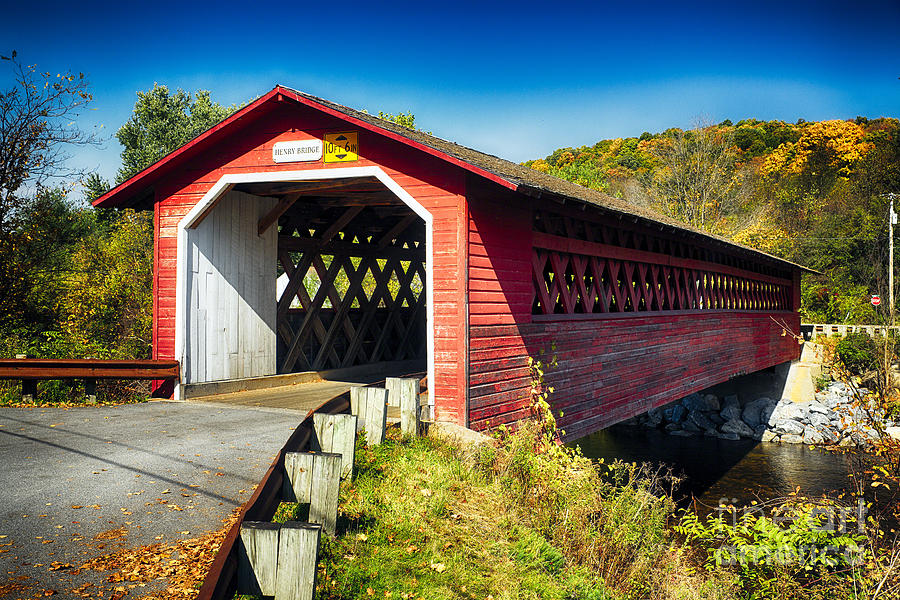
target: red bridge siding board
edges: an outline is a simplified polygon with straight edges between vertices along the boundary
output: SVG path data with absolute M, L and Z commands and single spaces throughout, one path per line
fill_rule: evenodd
M 486 430 L 527 416 L 531 389 L 528 355 L 545 361 L 556 354 L 559 367 L 545 371 L 546 384 L 556 389 L 550 400 L 554 410 L 565 415 L 558 421 L 567 438 L 574 439 L 740 374 L 756 371 L 797 358 L 799 346 L 773 319 L 784 320 L 791 330 L 799 331 L 799 317 L 796 312 L 719 311 L 617 315 L 608 318 L 585 316 L 577 319 L 549 316 L 533 322 L 531 314 L 533 287 L 531 276 L 531 213 L 518 202 L 504 202 L 501 192 L 480 190 L 470 193 L 469 248 L 470 305 L 469 406 L 470 427 Z
M 541 322 L 519 328 L 528 353 L 535 357 L 553 339 L 557 345 L 560 366 L 546 373 L 546 383 L 556 388 L 551 400 L 554 411 L 562 410 L 564 415 L 559 421 L 568 438 L 575 438 L 726 380 L 738 374 L 752 372 L 798 358 L 799 347 L 795 339 L 788 335 L 782 336 L 782 330 L 766 312 L 758 314 L 710 311 L 671 319 L 665 315 L 629 320 L 593 320 L 578 322 Z M 510 394 L 500 393 L 504 387 L 515 387 L 509 383 L 498 387 L 496 393 L 488 386 L 478 386 L 478 405 L 485 406 L 495 397 L 494 404 L 508 405 Z M 781 315 L 792 330 L 799 331 L 799 315 Z M 486 426 L 488 420 L 473 422 L 474 426 Z M 497 420 L 499 414 L 491 413 L 492 422 Z M 481 333 L 472 328 L 473 339 Z

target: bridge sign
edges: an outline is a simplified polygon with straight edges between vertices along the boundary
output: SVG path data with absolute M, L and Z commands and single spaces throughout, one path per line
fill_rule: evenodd
M 872 295 L 871 298 L 871 304 L 874 306 L 879 306 L 881 302 L 880 296 L 878 295 Z

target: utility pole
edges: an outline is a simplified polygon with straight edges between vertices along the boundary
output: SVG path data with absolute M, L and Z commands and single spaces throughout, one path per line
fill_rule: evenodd
M 889 247 L 888 268 L 889 304 L 890 326 L 894 325 L 894 267 L 893 255 L 894 251 L 893 227 L 898 221 L 897 214 L 894 210 L 894 200 L 897 194 L 889 193 L 884 196 L 890 200 L 889 221 Z

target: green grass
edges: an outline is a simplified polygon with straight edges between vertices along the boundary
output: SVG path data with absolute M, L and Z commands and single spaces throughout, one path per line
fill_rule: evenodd
M 663 593 L 650 593 L 654 597 L 723 597 L 729 586 L 707 585 L 709 574 L 686 575 L 666 535 L 666 518 L 672 509 L 671 502 L 653 495 L 638 473 L 619 465 L 610 469 L 556 447 L 534 442 L 538 439 L 525 430 L 497 446 L 471 450 L 429 437 L 401 441 L 393 431 L 385 444 L 371 449 L 360 446 L 357 452 L 358 475 L 352 484 L 342 486 L 337 538 L 322 540 L 316 598 L 341 599 L 357 598 L 444 599 L 613 599 L 645 596 L 651 588 Z M 658 586 L 660 576 L 669 580 Z

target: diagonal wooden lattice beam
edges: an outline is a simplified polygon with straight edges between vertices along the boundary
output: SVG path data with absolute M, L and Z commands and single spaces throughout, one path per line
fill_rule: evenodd
M 262 236 L 273 224 L 277 223 L 278 219 L 300 198 L 301 193 L 295 193 L 283 196 L 276 206 L 272 208 L 269 212 L 260 219 L 258 223 L 258 235 Z

